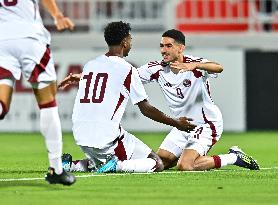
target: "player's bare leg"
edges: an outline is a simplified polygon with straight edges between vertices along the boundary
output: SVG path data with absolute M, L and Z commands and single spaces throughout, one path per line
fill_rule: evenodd
M 207 170 L 215 168 L 217 168 L 215 164 L 215 161 L 213 157 L 209 156 L 200 156 L 195 160 L 194 165 L 194 170 L 198 171 Z
M 40 127 L 42 135 L 45 137 L 45 141 L 48 152 L 48 155 L 50 167 L 49 172 L 46 177 L 46 180 L 50 183 L 60 183 L 66 185 L 72 185 L 75 181 L 75 177 L 63 171 L 62 166 L 62 162 L 61 158 L 62 154 L 62 136 L 61 125 L 55 98 L 56 93 L 57 89 L 57 85 L 56 82 L 53 82 L 47 86 L 40 89 L 33 89 L 36 99 L 40 109 Z
M 175 155 L 170 152 L 163 149 L 158 149 L 157 153 L 159 157 L 160 157 L 162 161 L 164 166 L 164 170 L 176 166 L 178 159 Z
M 7 114 L 9 110 L 12 97 L 13 89 L 14 88 L 10 86 L 5 84 L 1 84 L 1 79 L 0 82 L 0 120 L 4 119 L 5 115 Z
M 48 85 L 48 86 L 41 89 L 35 89 L 34 87 L 33 91 L 35 95 L 38 105 L 43 105 L 53 101 L 55 98 L 57 90 L 57 85 L 56 81 Z
M 200 156 L 200 154 L 196 151 L 192 149 L 185 149 L 182 154 L 178 161 L 177 165 L 177 169 L 183 171 L 197 171 L 208 170 L 214 168 L 215 168 L 215 162 L 213 157 L 205 156 Z
M 234 165 L 252 170 L 259 170 L 259 166 L 256 161 L 252 157 L 245 154 L 242 150 L 237 147 L 231 147 L 228 154 L 224 154 L 209 156 L 200 156 L 200 154 L 196 151 L 192 149 L 185 149 L 182 154 L 177 164 L 177 169 L 183 171 L 199 171 L 208 170 L 216 168 L 220 168 L 229 165 Z

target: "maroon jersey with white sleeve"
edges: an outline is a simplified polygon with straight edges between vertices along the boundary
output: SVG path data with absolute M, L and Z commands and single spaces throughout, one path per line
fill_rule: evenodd
M 75 139 L 78 145 L 100 148 L 108 147 L 119 135 L 120 131 L 119 126 L 129 98 L 134 105 L 148 98 L 145 91 L 137 70 L 122 58 L 115 56 L 110 56 L 102 55 L 93 60 L 89 61 L 84 67 L 82 74 L 82 77 L 79 83 L 79 87 L 75 101 L 72 118 L 73 122 L 73 131 Z
M 198 70 L 188 71 L 181 73 L 176 74 L 171 71 L 169 66 L 161 61 L 154 61 L 142 66 L 138 70 L 141 79 L 143 83 L 158 82 L 164 95 L 171 112 L 176 118 L 184 116 L 194 119 L 193 123 L 198 125 L 206 123 L 209 121 L 215 122 L 222 121 L 222 115 L 218 107 L 214 103 L 212 99 L 210 94 L 209 77 L 217 77 L 217 74 L 211 74 L 205 71 Z M 199 57 L 195 57 L 188 55 L 184 55 L 184 62 L 188 63 L 193 62 L 202 62 L 200 63 L 210 62 L 207 60 Z
M 50 44 L 50 35 L 43 25 L 41 17 L 39 11 L 38 0 L 0 0 L 0 41 L 5 40 L 23 38 L 34 38 L 47 44 Z

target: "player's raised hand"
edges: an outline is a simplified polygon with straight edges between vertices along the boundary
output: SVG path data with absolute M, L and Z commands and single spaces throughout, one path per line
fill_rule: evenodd
M 66 29 L 73 30 L 75 25 L 74 24 L 69 18 L 64 16 L 62 12 L 60 10 L 57 4 L 56 0 L 41 0 L 43 6 L 49 13 L 53 18 L 57 29 L 58 30 L 60 31 Z
M 70 18 L 66 17 L 61 13 L 60 13 L 54 16 L 54 22 L 56 26 L 57 30 L 62 31 L 60 30 L 70 29 L 68 30 L 73 30 L 75 25 L 74 24 L 71 20 Z
M 197 68 L 198 63 L 181 63 L 177 61 L 173 62 L 170 63 L 170 68 L 176 70 L 180 72 L 191 71 Z
M 59 83 L 58 86 L 59 89 L 64 89 L 69 86 L 72 85 L 74 85 L 78 84 L 81 78 L 81 74 L 73 74 L 71 73 Z
M 189 132 L 193 130 L 195 130 L 193 129 L 197 126 L 195 125 L 190 123 L 190 121 L 193 121 L 193 119 L 185 117 L 181 117 L 175 121 L 177 121 L 177 123 L 176 128 L 182 131 Z

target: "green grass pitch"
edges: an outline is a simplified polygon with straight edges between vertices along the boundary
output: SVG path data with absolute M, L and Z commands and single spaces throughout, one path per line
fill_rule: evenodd
M 233 166 L 229 166 L 216 171 L 196 172 L 178 172 L 174 169 L 154 174 L 119 174 L 95 175 L 88 173 L 76 173 L 77 179 L 76 184 L 70 187 L 59 185 L 49 185 L 43 179 L 48 165 L 47 156 L 43 138 L 40 134 L 20 133 L 0 133 L 0 204 L 7 205 L 47 205 L 69 205 L 73 204 L 84 205 L 126 205 L 151 205 L 155 204 L 164 205 L 186 204 L 199 205 L 224 205 L 229 204 L 233 205 L 250 204 L 278 204 L 278 132 L 249 132 L 247 133 L 224 133 L 220 141 L 215 145 L 210 154 L 226 153 L 230 146 L 237 145 L 257 159 L 263 169 L 259 171 L 251 171 Z M 156 150 L 166 133 L 135 133 L 137 137 Z M 71 134 L 64 134 L 64 152 L 72 153 L 75 158 L 83 158 L 83 154 L 75 144 Z

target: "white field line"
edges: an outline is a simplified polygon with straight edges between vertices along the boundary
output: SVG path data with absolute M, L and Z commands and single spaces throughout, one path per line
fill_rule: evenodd
M 166 174 L 174 174 L 193 173 L 201 173 L 208 172 L 208 171 L 184 171 L 183 172 L 179 171 L 164 171 L 162 172 L 158 172 L 152 173 L 154 172 L 148 173 L 118 173 L 100 174 L 93 174 L 95 173 L 84 175 L 77 175 L 76 178 L 80 178 L 99 177 L 104 177 L 115 176 L 134 175 L 144 175 L 157 174 L 161 175 Z M 44 178 L 8 178 L 6 179 L 0 179 L 0 182 L 4 182 L 21 181 L 29 181 L 40 180 L 44 180 Z M 223 172 L 246 171 L 250 171 L 247 169 L 238 169 L 234 170 L 230 169 L 218 169 L 216 170 L 212 170 L 210 171 L 209 172 L 213 171 L 214 172 Z M 269 167 L 267 168 L 259 168 L 262 170 L 278 170 L 278 167 Z

